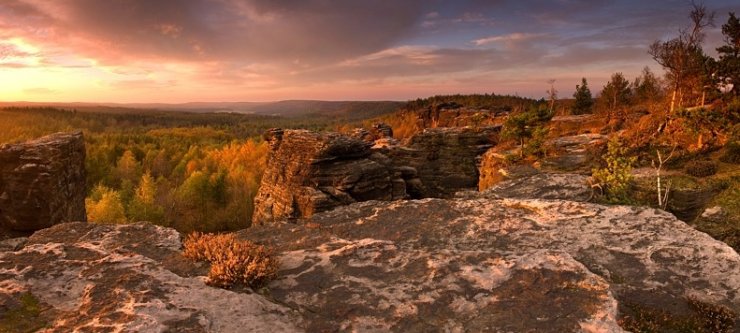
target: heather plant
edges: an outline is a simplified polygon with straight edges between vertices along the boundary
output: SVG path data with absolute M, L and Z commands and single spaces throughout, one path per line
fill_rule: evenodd
M 195 232 L 187 237 L 184 243 L 183 256 L 196 261 L 206 261 L 211 263 L 208 279 L 208 284 L 223 288 L 229 288 L 239 284 L 257 289 L 265 285 L 270 281 L 277 277 L 278 262 L 270 249 L 264 246 L 255 244 L 249 241 L 236 239 L 233 234 L 206 234 Z

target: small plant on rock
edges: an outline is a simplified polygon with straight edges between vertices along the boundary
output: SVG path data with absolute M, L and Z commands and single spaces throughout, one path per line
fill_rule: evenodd
M 211 263 L 208 279 L 210 285 L 226 288 L 239 284 L 245 285 L 256 289 L 265 285 L 270 281 L 277 277 L 278 263 L 269 248 L 244 240 L 237 240 L 233 234 L 204 234 L 196 232 L 188 236 L 184 243 L 183 256 L 196 261 L 207 261 Z

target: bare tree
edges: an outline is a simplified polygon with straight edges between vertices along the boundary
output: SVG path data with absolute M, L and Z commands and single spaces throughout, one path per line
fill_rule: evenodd
M 648 52 L 653 58 L 657 62 L 667 70 L 669 78 L 672 82 L 672 94 L 670 108 L 671 113 L 675 110 L 676 103 L 678 98 L 678 106 L 682 106 L 684 95 L 684 87 L 687 83 L 689 77 L 698 73 L 701 69 L 704 56 L 701 46 L 705 37 L 704 29 L 713 26 L 715 13 L 709 11 L 703 3 L 691 2 L 692 10 L 689 15 L 691 22 L 691 26 L 687 28 L 680 28 L 678 37 L 665 41 L 658 40 L 651 44 Z
M 550 85 L 550 88 L 545 92 L 549 95 L 548 96 L 550 103 L 550 111 L 554 113 L 554 104 L 557 98 L 557 93 L 559 92 L 555 89 L 554 84 L 557 81 L 554 79 L 550 79 L 546 82 Z
M 668 156 L 664 158 L 661 154 L 660 150 L 656 150 L 657 158 L 657 164 L 655 160 L 652 160 L 652 166 L 656 172 L 657 190 L 657 194 L 658 204 L 661 209 L 665 209 L 667 207 L 668 197 L 670 191 L 671 185 L 670 181 L 667 182 L 666 187 L 664 192 L 661 181 L 661 171 L 663 167 L 664 163 L 671 159 L 675 151 L 677 146 L 675 144 Z

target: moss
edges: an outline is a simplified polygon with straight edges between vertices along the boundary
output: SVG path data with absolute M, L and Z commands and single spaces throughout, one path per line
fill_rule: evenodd
M 0 333 L 33 332 L 38 330 L 46 326 L 46 322 L 42 316 L 42 307 L 38 300 L 31 293 L 27 292 L 20 295 L 16 301 L 4 315 L 0 316 Z
M 619 322 L 621 327 L 629 331 L 639 333 L 665 332 L 692 333 L 728 333 L 734 331 L 736 314 L 724 306 L 703 302 L 693 298 L 688 298 L 684 300 L 688 309 L 687 313 L 673 313 L 662 308 L 634 303 L 629 303 L 624 306 Z
M 714 175 L 717 171 L 717 165 L 714 161 L 706 160 L 699 160 L 695 161 L 692 161 L 686 164 L 685 170 L 687 174 L 697 177 L 705 177 Z

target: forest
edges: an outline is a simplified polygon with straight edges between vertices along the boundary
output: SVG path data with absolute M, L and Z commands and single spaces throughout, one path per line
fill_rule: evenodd
M 131 109 L 109 112 L 43 107 L 5 107 L 0 110 L 0 143 L 12 143 L 62 131 L 82 130 L 85 136 L 88 195 L 86 202 L 88 220 L 109 223 L 122 223 L 138 221 L 149 221 L 184 231 L 220 231 L 244 228 L 250 225 L 253 198 L 256 193 L 265 164 L 267 148 L 260 135 L 269 127 L 307 128 L 317 130 L 327 130 L 347 120 L 327 117 L 293 118 L 221 113 L 200 113 Z

